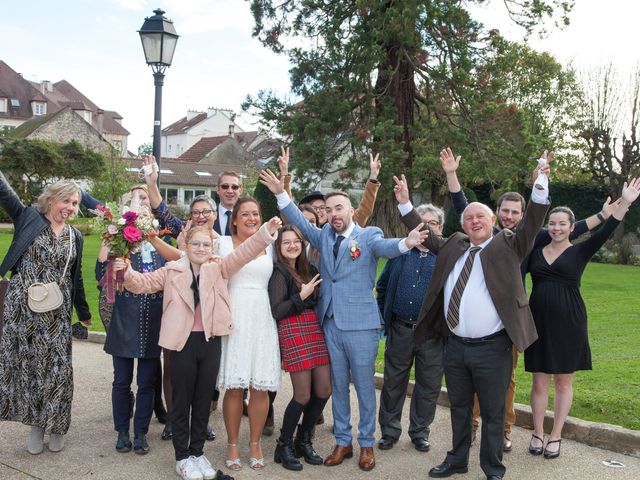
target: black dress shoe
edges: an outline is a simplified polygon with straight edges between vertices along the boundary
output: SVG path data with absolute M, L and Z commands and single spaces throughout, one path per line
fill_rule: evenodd
M 414 438 L 413 437 L 412 442 L 414 445 L 416 450 L 422 452 L 428 452 L 430 448 L 430 443 L 424 438 Z
M 546 447 L 544 449 L 544 458 L 548 459 L 552 459 L 556 458 L 560 456 L 561 439 L 556 439 L 558 440 L 548 440 L 547 443 Z M 548 450 L 548 446 L 554 443 L 558 443 L 558 449 L 555 451 L 550 451 Z
M 161 434 L 161 440 L 165 441 L 173 439 L 172 438 L 172 431 L 170 426 L 166 425 L 165 426 Z
M 378 443 L 378 445 L 379 449 L 384 450 L 388 450 L 392 449 L 397 440 L 389 435 L 383 435 Z
M 429 477 L 435 478 L 439 478 L 448 477 L 454 474 L 464 473 L 468 472 L 468 465 L 452 465 L 446 462 L 444 462 L 439 465 L 432 468 L 429 472 Z
M 209 425 L 207 425 L 207 429 L 206 438 L 207 441 L 211 441 L 215 440 L 216 436 L 216 435 L 211 426 Z
M 528 449 L 530 454 L 535 455 L 541 455 L 543 452 L 544 439 L 535 434 L 532 434 L 530 444 Z M 534 447 L 531 443 L 535 439 L 540 440 L 541 444 L 539 447 Z

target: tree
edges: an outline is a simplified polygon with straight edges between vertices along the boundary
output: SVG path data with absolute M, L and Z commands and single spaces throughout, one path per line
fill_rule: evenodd
M 623 183 L 630 178 L 640 174 L 640 140 L 639 136 L 640 102 L 640 66 L 626 80 L 611 66 L 584 73 L 582 77 L 582 94 L 584 100 L 579 134 L 585 159 L 580 165 L 598 185 L 606 185 L 612 197 L 617 198 L 621 194 Z M 623 226 L 616 231 L 615 238 L 620 240 L 624 232 Z
M 417 1 L 331 0 L 323 2 L 293 0 L 277 3 L 271 0 L 252 0 L 251 7 L 255 22 L 253 34 L 267 47 L 276 52 L 288 55 L 291 62 L 291 91 L 303 101 L 279 98 L 269 91 L 259 92 L 256 97 L 249 97 L 243 107 L 261 115 L 263 126 L 291 139 L 294 169 L 298 179 L 307 189 L 331 173 L 341 173 L 337 187 L 347 187 L 359 178 L 353 174 L 362 167 L 369 151 L 380 152 L 385 164 L 381 176 L 384 188 L 380 195 L 373 221 L 394 233 L 403 231 L 399 225 L 390 188 L 390 175 L 402 171 L 406 173 L 410 186 L 429 191 L 437 190 L 434 160 L 445 139 L 467 141 L 478 129 L 481 120 L 471 108 L 480 104 L 477 66 L 497 52 L 497 47 L 492 42 L 496 32 L 485 32 L 480 24 L 473 20 L 462 0 Z M 560 17 L 563 23 L 573 4 L 559 0 L 537 0 L 531 3 L 504 0 L 514 20 L 530 32 L 541 19 Z M 471 150 L 483 154 L 477 141 Z
M 45 185 L 61 178 L 74 179 L 88 179 L 95 178 L 102 170 L 104 163 L 102 154 L 95 152 L 73 140 L 66 144 L 62 144 L 41 140 L 20 139 L 4 145 L 0 157 L 0 169 L 10 178 L 12 186 L 25 202 L 30 203 L 39 195 Z
M 136 178 L 129 169 L 131 165 L 129 160 L 121 158 L 113 148 L 99 176 L 95 178 L 89 191 L 92 196 L 102 202 L 119 202 L 123 194 L 129 191 L 136 182 Z
M 151 155 L 153 152 L 153 147 L 152 143 L 142 143 L 138 148 L 138 156 Z

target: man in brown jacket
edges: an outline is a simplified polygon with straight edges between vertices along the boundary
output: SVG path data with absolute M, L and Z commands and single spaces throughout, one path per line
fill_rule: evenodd
M 446 239 L 438 235 L 430 235 L 425 242 L 426 247 L 437 254 L 436 267 L 424 300 L 414 335 L 417 342 L 433 338 L 446 337 L 443 364 L 451 406 L 451 414 L 453 445 L 444 462 L 428 471 L 431 477 L 447 477 L 453 474 L 467 472 L 470 442 L 474 391 L 479 397 L 482 420 L 482 438 L 480 452 L 481 467 L 490 480 L 503 478 L 506 468 L 502 462 L 502 445 L 505 396 L 513 363 L 512 344 L 521 352 L 538 338 L 521 279 L 520 264 L 531 249 L 536 235 L 543 223 L 548 206 L 548 190 L 534 189 L 525 216 L 514 231 L 505 229 L 494 235 L 493 228 L 496 218 L 490 208 L 476 201 L 468 205 L 461 218 L 463 233 L 456 233 Z M 403 223 L 411 229 L 422 221 L 409 202 L 408 190 L 403 176 L 401 181 L 396 178 L 396 192 Z

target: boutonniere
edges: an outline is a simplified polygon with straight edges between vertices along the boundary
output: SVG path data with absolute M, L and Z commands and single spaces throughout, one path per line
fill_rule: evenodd
M 354 261 L 361 256 L 361 252 L 359 243 L 355 240 L 350 241 L 350 255 L 352 259 L 352 261 Z

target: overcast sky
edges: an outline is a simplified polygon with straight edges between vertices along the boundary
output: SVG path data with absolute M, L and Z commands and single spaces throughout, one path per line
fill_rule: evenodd
M 154 90 L 151 68 L 146 65 L 137 31 L 157 7 L 164 8 L 180 36 L 172 66 L 167 70 L 163 92 L 163 127 L 183 117 L 188 109 L 203 111 L 208 107 L 222 107 L 240 111 L 240 104 L 248 94 L 255 94 L 261 89 L 272 89 L 283 95 L 288 93 L 288 61 L 273 54 L 251 38 L 252 20 L 247 1 L 241 0 L 47 0 L 29 0 L 11 3 L 0 18 L 0 59 L 30 80 L 68 81 L 103 109 L 118 111 L 124 117 L 123 124 L 130 132 L 129 149 L 135 153 L 139 144 L 152 141 Z M 640 3 L 632 0 L 577 0 L 570 26 L 563 31 L 555 31 L 546 39 L 532 38 L 531 43 L 536 49 L 548 50 L 563 62 L 572 62 L 579 69 L 613 61 L 619 69 L 630 71 L 640 60 L 640 52 L 635 36 L 640 10 Z M 501 0 L 494 0 L 493 4 L 477 9 L 479 17 L 488 27 L 497 27 L 512 40 L 521 39 L 523 32 L 509 24 Z

